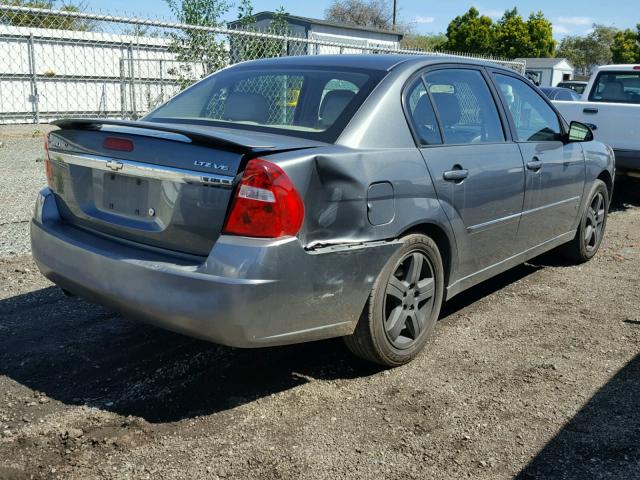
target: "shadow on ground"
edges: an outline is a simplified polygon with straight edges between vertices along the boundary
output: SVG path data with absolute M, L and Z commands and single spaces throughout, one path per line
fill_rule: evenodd
M 113 411 L 122 415 L 134 415 L 155 423 L 173 421 L 221 411 L 278 392 L 292 388 L 311 379 L 346 379 L 376 374 L 380 368 L 357 359 L 349 354 L 339 339 L 294 346 L 251 350 L 232 349 L 193 339 L 125 319 L 106 309 L 76 298 L 64 297 L 59 289 L 51 287 L 0 301 L 0 373 L 21 384 L 66 404 L 89 405 Z M 512 269 L 457 296 L 443 307 L 441 319 L 445 319 L 484 297 L 526 277 L 549 263 L 538 260 Z M 626 189 L 617 189 L 615 205 L 622 206 L 636 200 Z
M 221 411 L 307 382 L 309 377 L 325 379 L 357 377 L 375 373 L 379 368 L 353 359 L 338 340 L 286 347 L 249 350 L 233 349 L 190 338 L 123 318 L 104 308 L 77 298 L 65 297 L 59 289 L 52 287 L 0 301 L 0 373 L 34 390 L 67 404 L 91 405 L 125 415 L 140 416 L 151 422 L 166 422 Z
M 583 479 L 600 478 L 623 479 L 627 480 L 640 479 L 640 396 L 640 355 L 637 355 L 588 401 L 585 405 L 516 477 L 517 480 L 548 479 Z M 628 328 L 639 328 L 636 324 Z
M 623 211 L 629 208 L 629 206 L 640 206 L 640 179 L 624 176 L 620 176 L 615 179 L 614 193 L 610 207 L 610 211 Z
M 32 389 L 67 404 L 94 406 L 121 414 L 138 416 L 154 423 L 174 421 L 224 410 L 271 394 L 289 389 L 313 379 L 345 379 L 371 375 L 381 371 L 379 367 L 359 360 L 348 352 L 340 339 L 283 347 L 247 350 L 227 348 L 180 335 L 126 319 L 107 309 L 79 299 L 64 296 L 58 288 L 51 287 L 0 301 L 0 373 Z M 458 296 L 448 303 L 441 316 L 445 318 L 478 300 L 535 271 L 534 267 L 522 265 Z

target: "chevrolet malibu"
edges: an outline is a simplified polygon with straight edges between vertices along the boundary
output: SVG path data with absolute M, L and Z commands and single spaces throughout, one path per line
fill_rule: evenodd
M 229 346 L 257 347 L 289 344 L 341 336 L 356 355 L 387 366 L 406 364 L 423 349 L 435 325 L 444 300 L 552 248 L 574 262 L 586 262 L 596 253 L 603 238 L 614 175 L 613 150 L 595 141 L 589 128 L 577 122 L 568 125 L 542 93 L 518 73 L 489 63 L 444 57 L 387 55 L 342 55 L 279 58 L 241 63 L 203 79 L 136 122 L 101 119 L 65 119 L 53 122 L 60 128 L 48 134 L 46 164 L 48 187 L 39 192 L 31 226 L 32 253 L 42 273 L 63 289 L 161 327 Z

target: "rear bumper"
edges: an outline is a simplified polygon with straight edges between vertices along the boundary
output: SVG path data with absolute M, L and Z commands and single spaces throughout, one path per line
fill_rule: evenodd
M 89 300 L 111 307 L 127 315 L 173 331 L 234 347 L 255 347 L 296 343 L 350 334 L 354 329 L 376 276 L 398 244 L 390 243 L 345 250 L 329 250 L 323 253 L 304 251 L 298 239 L 268 240 L 221 236 L 206 259 L 187 259 L 126 244 L 73 227 L 60 220 L 53 195 L 46 189 L 40 193 L 31 225 L 31 239 L 33 256 L 41 272 L 54 283 Z
M 632 150 L 614 149 L 615 156 L 616 162 L 616 168 L 619 172 L 625 170 L 635 170 L 640 171 L 640 150 Z

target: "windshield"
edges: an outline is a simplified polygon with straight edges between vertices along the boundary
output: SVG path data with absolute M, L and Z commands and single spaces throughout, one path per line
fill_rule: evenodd
M 586 87 L 587 84 L 585 83 L 562 82 L 557 85 L 559 87 L 571 89 L 581 95 L 584 91 Z
M 180 94 L 148 115 L 144 120 L 161 122 L 204 123 L 219 126 L 278 133 L 325 141 L 334 141 L 346 124 L 379 80 L 382 74 L 376 71 L 306 68 L 275 69 L 231 68 L 210 76 Z
M 640 71 L 627 72 L 600 72 L 597 77 L 589 97 L 591 101 L 640 104 Z

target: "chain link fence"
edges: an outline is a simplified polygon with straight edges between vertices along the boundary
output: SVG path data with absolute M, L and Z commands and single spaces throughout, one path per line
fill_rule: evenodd
M 289 35 L 278 35 L 246 30 L 197 26 L 157 20 L 4 5 L 0 5 L 0 110 L 0 123 L 40 123 L 67 116 L 137 119 L 193 82 L 228 65 L 246 60 L 284 56 L 351 53 L 384 54 L 448 55 L 489 60 L 524 73 L 525 63 L 504 59 L 448 52 L 430 52 L 399 49 L 395 46 L 372 44 L 361 39 L 333 41 L 317 37 L 308 38 Z M 295 99 L 284 99 L 284 104 L 295 103 Z

